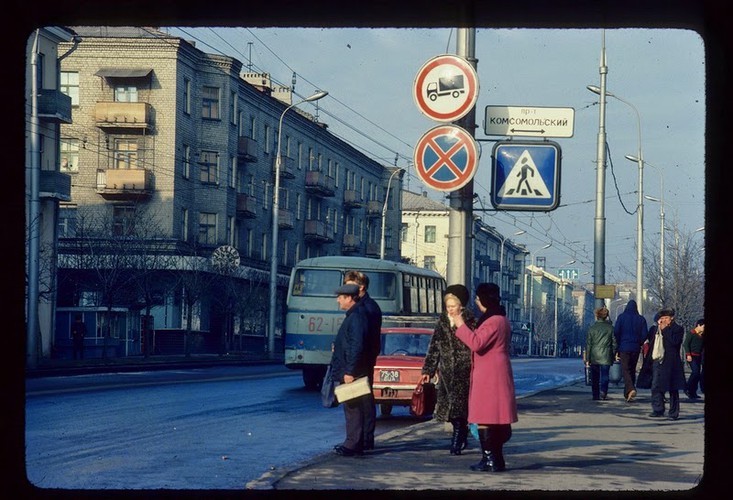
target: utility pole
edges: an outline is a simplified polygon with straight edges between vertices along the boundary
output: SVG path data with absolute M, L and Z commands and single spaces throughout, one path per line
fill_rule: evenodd
M 597 286 L 605 284 L 605 235 L 606 231 L 605 206 L 606 140 L 605 122 L 606 100 L 606 77 L 608 72 L 605 47 L 605 31 L 603 31 L 602 47 L 599 65 L 600 82 L 599 105 L 599 122 L 597 142 L 596 185 L 596 199 L 594 225 L 594 283 L 596 287 L 594 291 L 596 295 L 595 308 L 599 308 L 605 305 L 604 299 L 597 297 Z
M 28 227 L 28 251 L 27 318 L 27 348 L 26 355 L 28 368 L 36 368 L 38 361 L 38 336 L 39 264 L 40 254 L 39 250 L 40 228 L 40 148 L 38 114 L 38 95 L 41 89 L 38 88 L 38 46 L 39 30 L 36 29 L 31 58 L 31 88 L 30 177 L 29 182 L 30 194 L 27 223 Z
M 465 285 L 469 290 L 473 288 L 472 278 L 473 260 L 472 250 L 473 214 L 473 179 L 461 189 L 449 193 L 449 216 L 447 280 L 449 284 L 461 283 Z M 463 58 L 476 69 L 478 61 L 475 57 L 475 28 L 457 28 L 456 55 Z M 455 123 L 466 130 L 471 136 L 475 138 L 475 105 L 464 117 Z

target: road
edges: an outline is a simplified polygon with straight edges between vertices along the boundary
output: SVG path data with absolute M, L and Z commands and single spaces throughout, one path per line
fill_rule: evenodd
M 300 372 L 288 370 L 280 366 L 252 366 L 52 377 L 26 380 L 26 466 L 28 481 L 41 488 L 104 489 L 240 489 L 269 469 L 299 462 L 329 450 L 343 439 L 343 414 L 341 409 L 323 409 L 316 394 L 303 388 Z M 559 386 L 582 377 L 582 364 L 579 359 L 514 359 L 513 365 L 518 395 Z M 392 417 L 379 417 L 377 434 L 418 422 L 405 408 L 395 408 Z

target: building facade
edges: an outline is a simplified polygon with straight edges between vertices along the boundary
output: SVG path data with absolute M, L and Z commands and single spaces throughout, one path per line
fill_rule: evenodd
M 60 170 L 71 177 L 71 198 L 61 205 L 58 224 L 60 247 L 60 324 L 56 329 L 56 344 L 67 346 L 69 314 L 80 311 L 95 325 L 89 347 L 103 345 L 101 355 L 120 355 L 196 349 L 232 350 L 260 346 L 267 338 L 267 286 L 272 255 L 272 217 L 278 220 L 277 268 L 278 308 L 275 337 L 280 341 L 282 334 L 284 299 L 291 268 L 300 259 L 325 255 L 357 255 L 379 257 L 382 233 L 387 241 L 385 259 L 399 260 L 400 250 L 391 237 L 399 229 L 401 178 L 391 179 L 392 169 L 382 166 L 329 132 L 326 125 L 292 103 L 292 93 L 266 85 L 270 78 L 243 72 L 242 63 L 231 57 L 204 53 L 191 42 L 150 28 L 116 27 L 73 27 L 79 38 L 62 62 L 60 71 L 64 92 L 72 98 L 73 123 L 62 126 Z M 108 254 L 135 253 L 136 259 L 117 266 L 129 270 L 112 283 L 109 257 L 105 263 L 84 261 L 94 244 Z M 278 214 L 273 214 L 274 171 L 278 152 L 281 158 Z M 128 241 L 121 250 L 104 247 L 111 239 Z M 393 193 L 383 215 L 388 188 Z

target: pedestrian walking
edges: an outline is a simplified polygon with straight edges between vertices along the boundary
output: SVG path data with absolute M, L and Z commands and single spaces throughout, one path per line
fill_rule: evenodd
M 73 355 L 73 359 L 84 359 L 84 339 L 87 333 L 86 325 L 82 320 L 82 315 L 77 314 L 74 321 L 71 326 L 72 345 Z
M 371 298 L 368 292 L 369 280 L 367 275 L 359 271 L 352 270 L 345 273 L 344 284 L 351 284 L 359 287 L 359 299 L 358 306 L 364 309 L 368 322 L 368 333 L 367 346 L 369 362 L 369 376 L 370 387 L 373 387 L 373 374 L 376 361 L 381 349 L 381 336 L 382 314 L 381 309 L 375 300 Z M 373 392 L 362 399 L 365 406 L 364 439 L 363 450 L 374 450 L 376 423 L 376 407 Z
M 334 341 L 331 364 L 333 380 L 343 384 L 349 384 L 358 378 L 369 375 L 370 353 L 366 344 L 368 337 L 368 319 L 364 309 L 356 306 L 359 301 L 359 286 L 351 284 L 340 286 L 335 292 L 339 308 L 345 311 L 345 316 Z M 342 402 L 345 419 L 346 437 L 343 443 L 334 447 L 334 452 L 343 456 L 350 456 L 363 455 L 365 410 L 364 399 L 369 395 L 365 395 Z
M 699 385 L 702 388 L 702 366 L 704 347 L 704 341 L 703 337 L 704 331 L 704 319 L 702 318 L 697 320 L 694 328 L 685 334 L 683 344 L 686 360 L 690 368 L 690 373 L 685 391 L 686 396 L 693 400 L 701 398 L 697 393 Z
M 624 311 L 618 317 L 615 322 L 614 331 L 624 384 L 624 397 L 628 403 L 636 397 L 636 369 L 641 347 L 646 337 L 648 331 L 646 319 L 638 312 L 637 303 L 633 299 L 628 302 Z
M 589 329 L 586 336 L 585 362 L 590 368 L 592 395 L 592 400 L 606 400 L 608 391 L 610 366 L 614 363 L 615 354 L 617 350 L 613 327 L 608 320 L 609 310 L 605 307 L 600 307 L 595 310 L 596 321 Z
M 422 383 L 427 382 L 437 374 L 439 379 L 436 387 L 437 401 L 433 419 L 452 423 L 453 429 L 450 451 L 450 455 L 460 455 L 467 445 L 468 429 L 468 399 L 471 368 L 471 353 L 468 347 L 455 336 L 456 326 L 452 316 L 460 315 L 464 323 L 472 330 L 476 327 L 476 320 L 471 309 L 467 307 L 469 299 L 469 291 L 464 285 L 456 284 L 446 288 L 443 298 L 444 308 L 436 323 L 422 368 Z
M 511 343 L 511 327 L 504 308 L 500 303 L 500 289 L 495 283 L 480 283 L 476 290 L 476 304 L 481 313 L 475 330 L 471 330 L 465 323 L 461 315 L 457 314 L 452 316 L 457 327 L 456 336 L 469 347 L 472 353 L 472 364 L 470 377 L 468 422 L 477 424 L 482 453 L 481 460 L 469 468 L 475 471 L 485 471 L 500 472 L 506 469 L 503 446 L 512 436 L 511 424 L 518 421 L 514 382 L 509 352 Z
M 675 309 L 664 309 L 659 312 L 658 326 L 652 350 L 653 372 L 651 392 L 652 413 L 648 416 L 658 418 L 664 416 L 665 404 L 665 393 L 669 393 L 669 406 L 668 417 L 676 421 L 679 417 L 679 390 L 685 390 L 686 384 L 682 359 L 680 354 L 684 333 L 683 328 L 674 321 Z

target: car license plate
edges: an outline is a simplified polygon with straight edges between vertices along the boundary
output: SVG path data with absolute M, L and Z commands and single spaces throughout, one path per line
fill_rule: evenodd
M 400 382 L 400 374 L 399 370 L 380 370 L 379 379 L 382 382 Z

